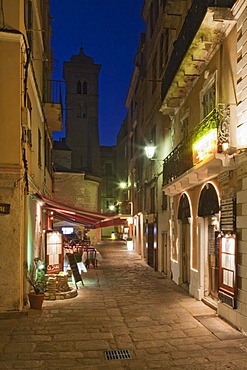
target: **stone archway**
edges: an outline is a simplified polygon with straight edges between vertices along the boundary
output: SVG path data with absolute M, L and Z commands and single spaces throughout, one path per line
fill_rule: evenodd
M 209 296 L 215 299 L 218 297 L 218 285 L 219 263 L 219 252 L 216 238 L 216 234 L 219 229 L 219 201 L 217 192 L 213 184 L 207 182 L 202 189 L 199 200 L 198 209 L 198 217 L 202 220 L 199 228 L 200 240 L 201 260 L 200 267 L 203 272 L 203 296 L 205 297 Z

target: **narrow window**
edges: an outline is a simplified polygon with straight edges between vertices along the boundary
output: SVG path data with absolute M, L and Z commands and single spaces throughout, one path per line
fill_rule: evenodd
M 42 163 L 41 160 L 41 133 L 39 129 L 38 130 L 38 164 L 40 168 Z
M 77 94 L 81 94 L 81 83 L 79 80 L 77 83 Z
M 157 84 L 157 53 L 156 53 L 153 60 L 152 67 L 152 91 L 153 93 L 155 89 Z
M 203 95 L 202 101 L 203 109 L 203 117 L 205 117 L 215 108 L 216 104 L 216 99 L 215 86 L 215 82 L 211 87 L 207 89 L 207 90 Z
M 86 95 L 87 93 L 87 83 L 85 80 L 83 83 L 83 95 Z

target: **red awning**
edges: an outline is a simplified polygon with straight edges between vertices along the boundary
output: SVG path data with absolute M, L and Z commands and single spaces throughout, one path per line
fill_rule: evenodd
M 49 210 L 53 211 L 54 217 L 55 218 L 66 221 L 81 224 L 88 228 L 92 229 L 105 227 L 110 226 L 124 225 L 125 221 L 120 215 L 110 215 L 105 213 L 101 213 L 94 211 L 90 211 L 73 207 L 51 200 L 39 195 L 36 196 L 44 203 L 44 207 Z

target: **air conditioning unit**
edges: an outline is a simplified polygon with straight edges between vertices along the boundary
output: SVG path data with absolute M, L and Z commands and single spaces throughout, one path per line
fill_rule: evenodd
M 31 129 L 30 120 L 30 112 L 28 108 L 26 107 L 22 107 L 21 110 L 21 122 L 22 126 L 28 128 L 26 129 Z

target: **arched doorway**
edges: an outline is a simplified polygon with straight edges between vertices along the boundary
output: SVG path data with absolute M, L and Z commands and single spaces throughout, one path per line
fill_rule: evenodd
M 217 237 L 219 230 L 219 199 L 215 187 L 211 183 L 207 183 L 202 189 L 198 206 L 198 216 L 201 221 L 199 227 L 199 239 L 201 255 L 201 268 L 203 272 L 202 277 L 202 286 L 203 290 L 202 295 L 204 297 L 211 297 L 216 300 L 218 297 L 219 261 L 219 250 L 217 241 Z
M 178 213 L 178 233 L 180 242 L 181 260 L 181 275 L 182 283 L 189 286 L 190 280 L 190 225 L 189 220 L 191 216 L 189 201 L 187 195 L 184 193 L 180 199 Z

